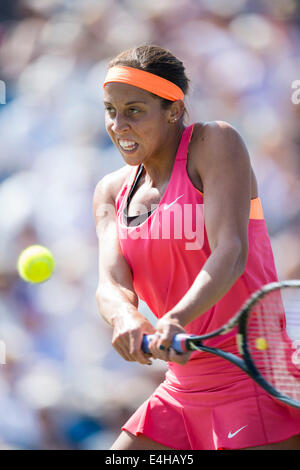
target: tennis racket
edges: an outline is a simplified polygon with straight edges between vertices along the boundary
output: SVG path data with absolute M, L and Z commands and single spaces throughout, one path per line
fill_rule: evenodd
M 171 346 L 178 353 L 195 350 L 209 352 L 226 359 L 240 368 L 272 396 L 290 406 L 300 408 L 300 280 L 290 280 L 267 284 L 250 296 L 241 309 L 228 323 L 213 332 L 200 336 L 181 334 L 175 335 Z M 202 343 L 211 338 L 228 333 L 236 327 L 237 332 L 236 337 L 240 356 L 217 348 L 207 346 Z M 153 335 L 145 335 L 143 339 L 142 348 L 145 352 L 150 352 L 148 345 Z

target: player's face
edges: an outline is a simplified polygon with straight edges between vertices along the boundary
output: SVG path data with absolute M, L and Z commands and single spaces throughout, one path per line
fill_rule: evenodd
M 163 152 L 166 145 L 169 126 L 168 122 L 169 116 L 169 111 L 162 109 L 160 99 L 153 96 L 148 92 L 128 84 L 116 83 L 110 83 L 104 87 L 105 121 L 106 129 L 113 142 L 121 153 L 126 163 L 132 165 L 136 165 L 145 162 L 154 157 L 157 158 Z

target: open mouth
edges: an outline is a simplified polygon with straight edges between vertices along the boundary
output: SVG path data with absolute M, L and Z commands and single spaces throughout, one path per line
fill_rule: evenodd
M 127 153 L 131 153 L 135 152 L 138 147 L 138 144 L 135 142 L 130 140 L 122 139 L 118 141 L 119 145 L 123 151 Z

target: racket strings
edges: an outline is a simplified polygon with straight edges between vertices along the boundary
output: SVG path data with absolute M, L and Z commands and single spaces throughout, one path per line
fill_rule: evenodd
M 247 337 L 248 349 L 255 366 L 263 377 L 280 392 L 296 400 L 300 401 L 300 288 L 291 287 L 280 290 L 277 290 L 270 293 L 256 303 L 248 319 L 247 330 Z

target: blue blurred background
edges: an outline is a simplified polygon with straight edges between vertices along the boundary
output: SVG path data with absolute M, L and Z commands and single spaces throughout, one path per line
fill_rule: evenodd
M 191 86 L 187 104 L 190 122 L 215 119 L 227 121 L 237 128 L 247 144 L 258 180 L 259 189 L 280 279 L 300 277 L 299 235 L 300 221 L 300 104 L 292 103 L 293 82 L 300 79 L 300 3 L 294 0 L 0 0 L 0 79 L 6 84 L 6 104 L 0 104 L 0 340 L 6 344 L 6 364 L 0 365 L 0 449 L 108 449 L 119 431 L 119 427 L 161 380 L 165 367 L 160 361 L 149 367 L 124 362 L 111 347 L 111 331 L 98 314 L 95 298 L 97 283 L 97 240 L 92 211 L 92 199 L 95 186 L 104 175 L 122 166 L 123 161 L 105 133 L 101 86 L 109 60 L 126 48 L 148 42 L 168 48 L 185 63 Z M 34 243 L 45 245 L 53 251 L 57 270 L 49 282 L 33 286 L 20 280 L 16 271 L 17 258 L 22 249 Z M 141 303 L 141 310 L 153 320 L 147 307 Z

